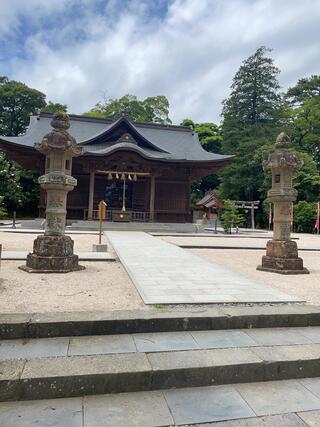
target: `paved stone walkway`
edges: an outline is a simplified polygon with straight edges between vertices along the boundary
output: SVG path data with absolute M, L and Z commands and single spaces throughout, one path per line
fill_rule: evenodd
M 137 427 L 146 426 L 150 427 L 208 423 L 219 421 L 226 421 L 218 424 L 219 427 L 315 427 L 320 425 L 320 378 L 216 386 L 117 394 L 46 400 L 15 402 L 0 402 L 0 425 L 4 427 L 28 427 L 35 425 L 42 427 L 52 425 L 59 427 Z M 237 420 L 232 422 L 226 420 Z
M 143 232 L 132 232 L 108 231 L 106 234 L 119 258 L 146 304 L 205 303 L 245 303 L 290 302 L 299 300 L 278 290 L 243 276 L 235 271 L 207 260 L 167 242 Z
M 261 328 L 251 329 L 190 331 L 180 332 L 167 332 L 88 336 L 29 339 L 0 340 L 0 361 L 16 359 L 26 359 L 59 356 L 94 355 L 128 353 L 140 352 L 141 353 L 172 352 L 186 350 L 199 350 L 245 348 L 277 346 L 301 346 L 315 344 L 320 344 L 320 327 L 291 327 L 287 328 Z

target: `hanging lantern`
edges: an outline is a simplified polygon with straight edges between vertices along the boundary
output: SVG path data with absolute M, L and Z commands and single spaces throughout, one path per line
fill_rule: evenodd
M 121 175 L 121 180 L 125 180 L 125 175 L 123 172 Z
M 137 181 L 137 176 L 135 173 L 133 176 L 133 181 Z
M 119 179 L 119 175 L 120 174 L 116 173 L 116 179 Z
M 130 174 L 128 176 L 128 180 L 132 181 L 132 178 Z
M 112 174 L 113 173 L 109 172 L 107 178 L 108 180 L 112 180 L 113 178 Z

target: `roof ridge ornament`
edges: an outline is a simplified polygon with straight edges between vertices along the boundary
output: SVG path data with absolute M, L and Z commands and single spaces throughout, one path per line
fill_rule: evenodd
M 130 133 L 126 132 L 120 136 L 116 142 L 117 143 L 131 143 L 137 145 L 139 144 L 137 142 Z

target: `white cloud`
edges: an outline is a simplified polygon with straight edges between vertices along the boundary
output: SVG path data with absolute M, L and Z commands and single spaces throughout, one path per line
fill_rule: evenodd
M 176 123 L 187 117 L 200 121 L 219 120 L 221 102 L 228 94 L 232 78 L 242 61 L 262 45 L 274 48 L 273 54 L 276 63 L 282 70 L 280 81 L 284 87 L 295 83 L 299 78 L 319 72 L 320 28 L 320 2 L 312 0 L 200 0 L 172 0 L 166 14 L 160 17 L 150 15 L 150 1 L 127 1 L 81 0 L 81 14 L 69 17 L 60 29 L 58 21 L 55 29 L 48 32 L 41 24 L 35 33 L 28 36 L 25 47 L 29 53 L 28 59 L 11 58 L 10 65 L 12 72 L 10 77 L 23 81 L 47 94 L 50 100 L 68 104 L 70 112 L 81 113 L 91 108 L 106 92 L 108 96 L 118 97 L 129 92 L 143 98 L 149 96 L 166 95 L 171 103 L 171 116 Z M 0 35 L 10 31 L 12 36 L 22 13 L 34 19 L 30 12 L 32 7 L 39 11 L 38 20 L 58 10 L 61 14 L 73 1 L 11 0 L 12 9 L 5 8 L 6 24 L 4 29 L 0 25 Z M 99 4 L 106 7 L 98 9 L 92 6 Z

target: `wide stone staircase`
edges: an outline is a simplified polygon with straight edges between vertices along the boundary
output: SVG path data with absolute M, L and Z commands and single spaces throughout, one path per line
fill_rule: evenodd
M 260 416 L 291 413 L 289 424 L 283 422 L 289 415 L 282 415 L 282 424 L 274 421 L 269 425 L 298 426 L 313 425 L 294 413 L 312 411 L 313 419 L 320 420 L 320 370 L 320 307 L 292 304 L 261 306 L 224 306 L 212 308 L 174 309 L 157 309 L 138 311 L 62 313 L 25 315 L 21 314 L 0 314 L 0 426 L 8 427 L 33 425 L 37 417 L 43 416 L 48 421 L 53 415 L 43 409 L 43 399 L 61 399 L 46 401 L 45 408 L 60 408 L 53 416 L 60 417 L 62 406 L 66 419 L 72 413 L 72 422 L 45 424 L 38 420 L 36 425 L 97 426 L 156 426 L 193 424 L 243 418 L 257 419 L 256 424 L 242 425 L 260 425 Z M 283 395 L 283 400 L 274 396 Z

